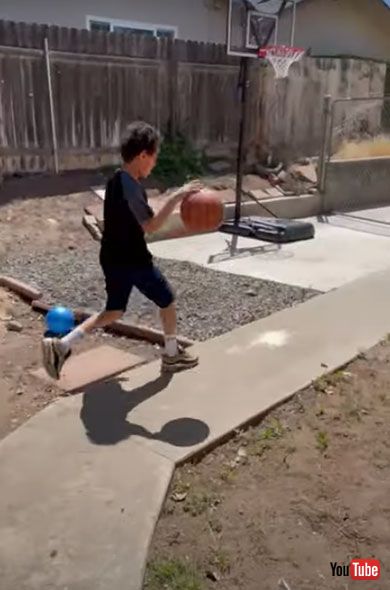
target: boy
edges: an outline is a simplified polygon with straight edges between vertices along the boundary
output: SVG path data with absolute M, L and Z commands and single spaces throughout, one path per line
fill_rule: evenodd
M 176 312 L 174 296 L 171 287 L 158 268 L 154 266 L 152 256 L 147 247 L 145 233 L 153 233 L 161 227 L 177 205 L 186 197 L 200 190 L 202 185 L 196 181 L 188 184 L 171 195 L 158 213 L 154 214 L 147 202 L 146 194 L 138 181 L 149 176 L 156 164 L 160 140 L 158 131 L 144 122 L 135 122 L 129 126 L 121 147 L 123 167 L 108 181 L 104 205 L 104 227 L 100 255 L 100 263 L 105 277 L 107 298 L 105 310 L 87 320 L 61 339 L 53 338 L 44 338 L 42 344 L 44 368 L 52 378 L 59 379 L 63 364 L 70 355 L 73 345 L 94 329 L 102 328 L 121 318 L 127 307 L 132 288 L 136 288 L 159 307 L 165 338 L 165 348 L 162 358 L 162 370 L 170 373 L 194 367 L 198 364 L 198 359 L 179 347 L 176 338 Z

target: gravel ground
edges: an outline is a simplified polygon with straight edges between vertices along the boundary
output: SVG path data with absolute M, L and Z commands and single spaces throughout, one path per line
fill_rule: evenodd
M 170 281 L 176 293 L 178 301 L 178 329 L 180 334 L 196 340 L 205 340 L 229 331 L 240 325 L 245 324 L 308 299 L 317 293 L 313 291 L 272 282 L 229 274 L 205 268 L 192 263 L 163 260 L 155 260 Z M 92 243 L 81 251 L 74 249 L 67 249 L 48 254 L 33 255 L 12 253 L 3 268 L 3 272 L 37 286 L 45 292 L 45 298 L 52 303 L 59 303 L 73 307 L 80 307 L 99 310 L 105 301 L 104 283 L 98 261 L 98 248 Z M 160 327 L 156 308 L 135 290 L 131 297 L 127 319 L 155 327 Z

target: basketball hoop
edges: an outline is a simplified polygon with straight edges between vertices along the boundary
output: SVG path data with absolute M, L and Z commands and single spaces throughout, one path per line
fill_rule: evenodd
M 273 67 L 275 71 L 275 79 L 287 78 L 289 70 L 292 64 L 300 60 L 305 53 L 305 49 L 290 46 L 278 45 L 271 45 L 258 50 L 258 57 L 267 60 Z

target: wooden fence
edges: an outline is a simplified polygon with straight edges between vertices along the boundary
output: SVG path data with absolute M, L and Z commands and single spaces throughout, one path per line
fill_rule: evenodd
M 237 141 L 239 113 L 237 85 L 239 66 L 238 59 L 228 57 L 224 46 L 115 33 L 94 32 L 50 26 L 0 21 L 0 165 L 4 173 L 54 170 L 56 152 L 60 170 L 101 167 L 117 162 L 117 150 L 122 131 L 131 120 L 144 119 L 159 127 L 164 132 L 181 132 L 201 148 L 215 144 L 235 147 Z M 384 85 L 385 65 L 351 60 L 309 58 L 296 66 L 290 79 L 275 84 L 272 70 L 255 62 L 251 64 L 251 89 L 249 94 L 248 141 L 252 160 L 265 151 L 273 151 L 287 157 L 319 153 L 322 135 L 322 98 L 330 89 L 333 94 L 343 96 L 353 88 L 358 88 L 362 95 L 369 90 L 379 94 Z M 45 39 L 50 52 L 45 59 Z M 52 101 L 48 98 L 51 81 Z
M 115 161 L 121 133 L 127 124 L 135 119 L 144 119 L 157 126 L 165 133 L 180 131 L 201 147 L 211 143 L 229 143 L 237 141 L 237 114 L 236 87 L 238 68 L 236 60 L 228 58 L 223 46 L 137 36 L 7 22 L 0 23 L 0 153 L 4 172 L 45 170 L 53 168 L 53 131 L 50 114 L 48 79 L 44 50 L 44 39 L 48 41 L 56 139 L 60 170 L 102 166 Z

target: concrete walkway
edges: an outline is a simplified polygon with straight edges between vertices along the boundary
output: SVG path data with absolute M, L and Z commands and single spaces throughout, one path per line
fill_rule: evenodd
M 177 260 L 184 260 L 194 262 L 215 270 L 309 288 L 324 292 L 341 286 L 373 272 L 386 269 L 390 262 L 389 253 L 390 245 L 389 236 L 375 235 L 366 231 L 358 231 L 362 225 L 356 221 L 343 219 L 345 227 L 341 227 L 341 221 L 329 217 L 329 223 L 320 223 L 314 219 L 309 219 L 315 225 L 316 235 L 314 240 L 293 243 L 280 246 L 247 238 L 237 238 L 221 233 L 216 233 L 190 237 L 179 240 L 174 239 L 152 244 L 151 248 L 155 256 Z
M 159 363 L 152 363 L 124 374 L 108 383 L 93 386 L 82 395 L 60 400 L 40 413 L 0 443 L 0 472 L 2 487 L 0 498 L 0 564 L 1 590 L 140 590 L 150 541 L 175 465 L 289 397 L 326 371 L 343 365 L 363 349 L 371 347 L 390 332 L 390 269 L 363 279 L 220 337 L 198 345 L 202 363 L 196 370 L 178 375 L 171 379 L 159 375 Z

